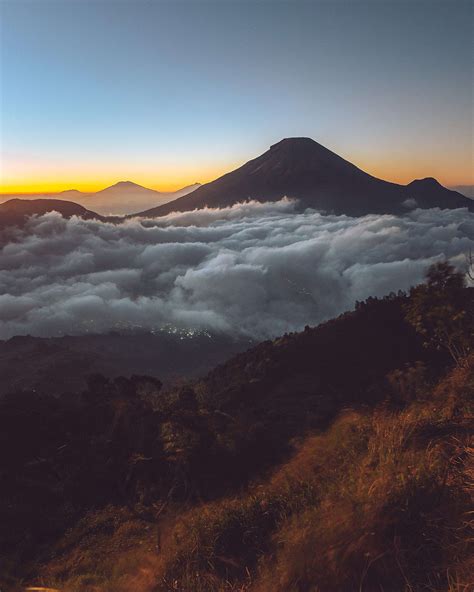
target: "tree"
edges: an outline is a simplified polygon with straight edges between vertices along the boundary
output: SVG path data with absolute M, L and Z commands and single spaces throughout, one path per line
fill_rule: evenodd
M 423 337 L 425 341 L 425 346 L 447 350 L 457 365 L 461 365 L 472 348 L 474 341 L 474 311 L 472 290 L 465 287 L 465 276 L 447 262 L 440 262 L 431 266 L 428 270 L 425 283 L 411 289 L 409 302 L 406 307 L 406 319 Z

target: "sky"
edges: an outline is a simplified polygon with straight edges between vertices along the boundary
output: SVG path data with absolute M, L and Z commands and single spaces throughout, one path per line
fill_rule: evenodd
M 473 184 L 473 3 L 469 1 L 312 1 L 174 1 L 2 0 L 0 4 L 1 27 L 0 56 L 0 190 L 6 193 L 57 191 L 73 188 L 94 191 L 123 179 L 161 190 L 172 190 L 194 182 L 207 182 L 253 158 L 284 137 L 309 136 L 374 175 L 400 183 L 432 175 L 446 185 Z

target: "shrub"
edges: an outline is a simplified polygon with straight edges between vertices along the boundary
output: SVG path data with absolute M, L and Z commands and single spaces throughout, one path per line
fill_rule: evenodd
M 224 590 L 228 586 L 243 586 L 255 592 L 391 590 L 447 590 L 456 583 L 460 590 L 468 584 L 472 560 L 467 549 L 468 531 L 467 521 L 470 504 L 467 477 L 473 460 L 469 449 L 469 433 L 466 429 L 468 399 L 473 397 L 472 359 L 469 368 L 458 369 L 437 388 L 430 403 L 416 401 L 404 410 L 395 413 L 380 409 L 370 413 L 344 412 L 326 433 L 305 439 L 295 456 L 266 481 L 253 486 L 247 494 L 195 508 L 179 519 L 164 549 L 158 579 L 158 590 Z M 446 394 L 446 388 L 457 401 L 457 407 Z

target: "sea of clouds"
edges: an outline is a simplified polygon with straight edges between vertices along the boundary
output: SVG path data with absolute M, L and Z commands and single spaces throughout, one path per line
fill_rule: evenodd
M 359 218 L 321 214 L 313 210 L 297 213 L 294 202 L 284 199 L 275 203 L 248 202 L 223 209 L 208 209 L 184 213 L 175 213 L 159 219 L 131 219 L 119 225 L 75 218 L 65 219 L 55 212 L 30 219 L 24 228 L 0 230 L 0 339 L 22 334 L 45 336 L 99 332 L 138 327 L 145 329 L 178 328 L 227 332 L 262 339 L 316 324 L 353 307 L 356 300 L 408 288 L 421 281 L 428 266 L 439 259 L 448 258 L 461 267 L 474 239 L 474 215 L 466 210 L 414 210 L 401 217 L 372 215 Z

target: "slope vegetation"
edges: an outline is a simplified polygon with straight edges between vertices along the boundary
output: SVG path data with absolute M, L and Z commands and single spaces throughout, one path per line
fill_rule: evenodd
M 204 378 L 164 390 L 159 380 L 143 377 L 108 379 L 95 375 L 84 393 L 56 398 L 31 392 L 11 393 L 0 402 L 0 568 L 6 589 L 21 590 L 26 585 L 45 585 L 64 591 L 211 592 L 224 590 L 261 592 L 346 591 L 468 591 L 473 567 L 469 513 L 472 508 L 474 359 L 472 355 L 472 291 L 453 281 L 453 302 L 445 302 L 448 315 L 463 316 L 463 356 L 455 366 L 446 352 L 424 346 L 430 335 L 421 336 L 405 318 L 424 307 L 427 288 L 357 304 L 356 310 L 320 326 L 263 343 L 217 367 Z

